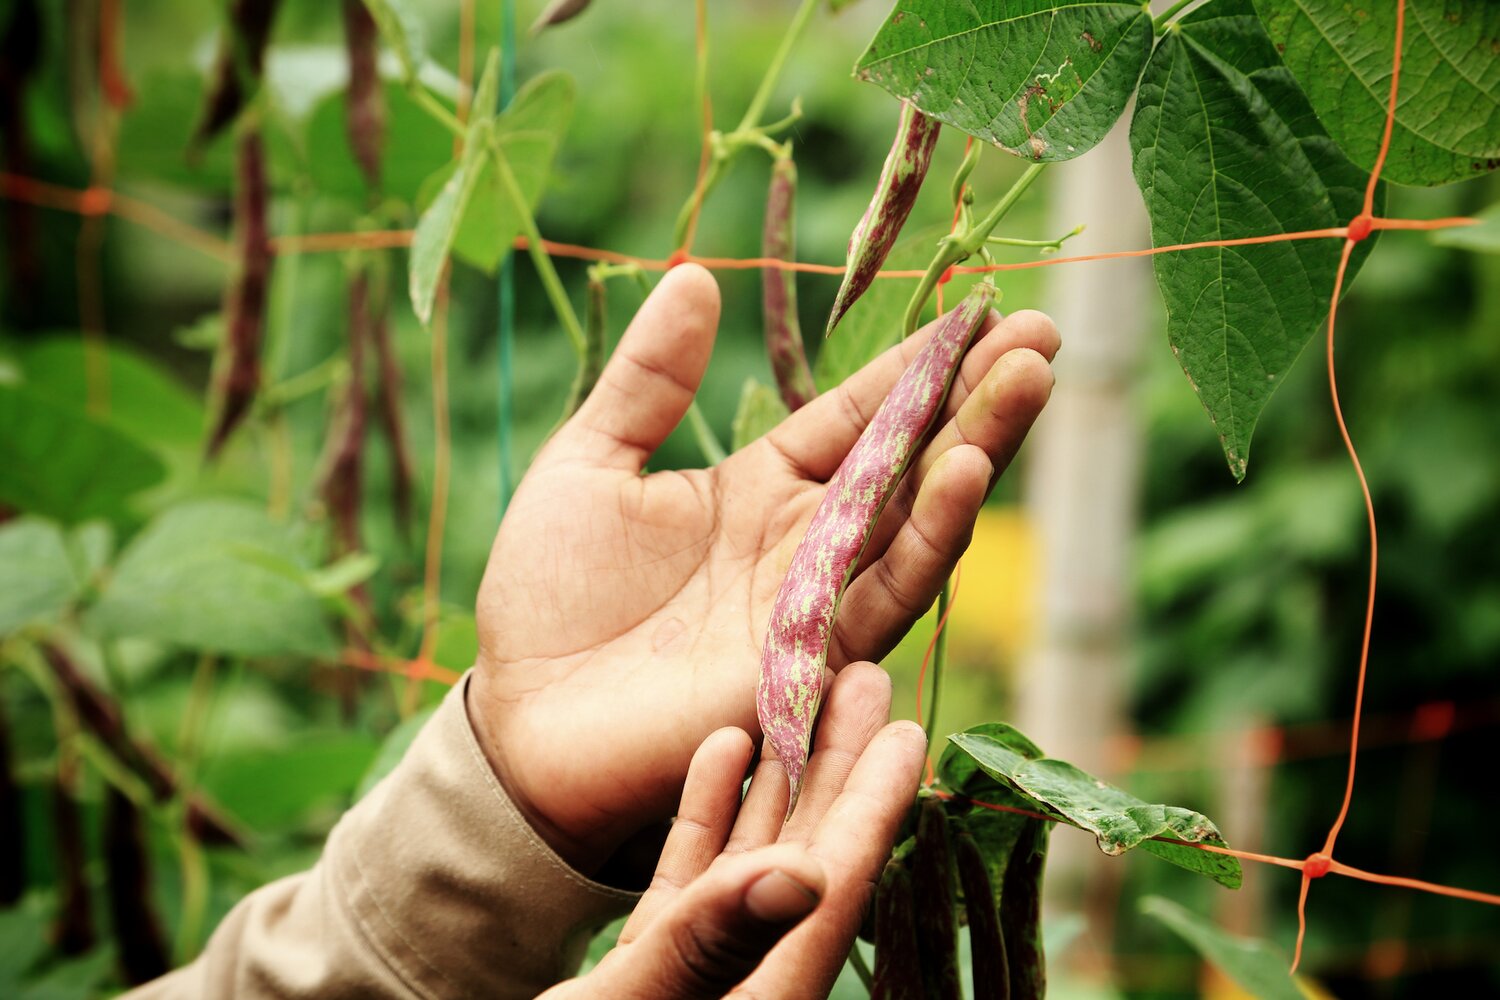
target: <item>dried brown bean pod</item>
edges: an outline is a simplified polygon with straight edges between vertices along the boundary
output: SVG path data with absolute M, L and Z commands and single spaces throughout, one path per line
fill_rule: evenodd
M 924 992 L 916 922 L 916 907 L 912 879 L 903 862 L 894 858 L 888 861 L 877 889 L 875 904 L 875 957 L 871 1000 L 923 1000 Z
M 0 133 L 6 171 L 19 177 L 35 176 L 26 111 L 26 91 L 45 51 L 41 17 L 36 0 L 18 0 L 12 4 L 11 15 L 0 38 Z M 37 292 L 42 288 L 43 275 L 35 206 L 20 200 L 10 200 L 5 207 L 6 231 L 6 258 L 9 271 L 10 293 L 9 298 L 25 321 L 32 319 L 37 313 Z
M 885 162 L 872 200 L 850 236 L 845 271 L 824 335 L 831 335 L 840 320 L 870 285 L 898 238 L 900 231 L 911 211 L 929 167 L 940 129 L 939 121 L 923 114 L 911 103 L 903 101 L 896 137 Z
M 380 165 L 386 114 L 383 90 L 378 69 L 378 30 L 364 0 L 344 0 L 342 5 L 349 73 L 345 104 L 347 133 L 351 148 L 371 191 L 378 190 L 380 183 Z
M 401 397 L 402 372 L 392 344 L 386 308 L 386 297 L 382 295 L 371 329 L 372 341 L 377 357 L 379 375 L 376 390 L 379 424 L 388 446 L 392 465 L 393 504 L 399 528 L 404 532 L 409 531 L 412 519 L 414 467 L 405 436 Z
M 365 345 L 369 335 L 370 318 L 367 274 L 361 269 L 350 281 L 348 292 L 348 357 L 350 374 L 333 421 L 334 429 L 330 437 L 332 448 L 320 488 L 333 528 L 335 557 L 362 550 L 361 516 L 363 457 L 366 427 Z
M 264 56 L 279 0 L 232 0 L 227 13 L 227 22 L 221 33 L 205 104 L 191 141 L 191 146 L 196 149 L 217 135 L 237 117 L 258 85 L 263 72 Z
M 590 5 L 591 0 L 552 0 L 531 25 L 530 33 L 534 37 L 546 28 L 558 25 L 573 19 L 585 11 Z
M 171 770 L 150 745 L 135 739 L 127 732 L 122 714 L 116 702 L 87 678 L 67 654 L 53 643 L 42 645 L 42 653 L 83 728 L 90 732 L 122 765 L 144 783 L 157 803 L 168 801 L 176 794 L 177 784 Z M 188 800 L 188 818 L 203 843 L 213 846 L 244 846 L 240 835 L 211 803 L 195 792 Z
M 60 761 L 53 783 L 53 843 L 56 855 L 58 908 L 52 930 L 53 945 L 64 955 L 76 955 L 90 950 L 97 940 L 89 889 L 85 876 L 87 862 L 80 807 L 74 793 L 76 778 L 76 763 L 70 759 Z
M 120 967 L 128 985 L 140 985 L 167 973 L 170 965 L 165 939 L 151 896 L 150 866 L 139 813 L 134 803 L 111 785 L 106 792 L 103 844 L 106 873 L 106 896 Z
M 1016 1000 L 1042 1000 L 1046 991 L 1046 972 L 1041 930 L 1042 879 L 1049 828 L 1044 821 L 1029 818 L 1015 845 L 1005 871 L 1000 899 L 1000 921 L 1008 962 L 1011 999 Z
M 789 410 L 795 411 L 816 396 L 817 392 L 807 359 L 798 316 L 795 271 L 763 266 L 761 270 L 763 289 L 763 317 L 766 348 L 778 389 Z M 762 258 L 795 261 L 795 201 L 797 170 L 790 156 L 778 156 L 773 164 L 763 228 Z
M 207 457 L 215 457 L 231 434 L 248 414 L 260 385 L 260 355 L 272 258 L 268 221 L 268 190 L 263 146 L 259 134 L 248 130 L 240 140 L 237 156 L 235 214 L 240 267 L 227 299 L 218 416 L 207 446 Z
M 973 1000 L 1009 1000 L 1010 992 L 1008 962 L 996 901 L 987 866 L 976 840 L 966 829 L 954 837 L 954 854 L 967 915 L 971 946 L 971 968 L 973 983 Z
M 13 771 L 9 722 L 2 703 L 0 703 L 0 906 L 9 906 L 19 901 L 26 889 L 25 821 L 21 792 Z
M 947 821 L 941 801 L 935 798 L 925 798 L 920 804 L 915 849 L 911 862 L 916 898 L 917 930 L 918 945 L 923 958 L 922 976 L 926 995 L 930 1000 L 962 1000 L 957 952 L 958 928 L 954 887 L 955 873 Z

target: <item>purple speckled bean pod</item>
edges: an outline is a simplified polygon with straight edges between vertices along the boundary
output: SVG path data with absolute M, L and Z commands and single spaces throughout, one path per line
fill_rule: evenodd
M 851 235 L 848 247 L 845 272 L 824 335 L 831 335 L 838 323 L 869 286 L 886 259 L 911 211 L 929 167 L 940 130 L 939 122 L 918 111 L 914 105 L 903 101 L 897 134 L 886 160 L 873 198 Z
M 906 369 L 829 482 L 826 494 L 793 557 L 772 609 L 763 655 L 757 694 L 758 715 L 763 732 L 783 764 L 791 784 L 789 815 L 799 794 L 815 718 L 820 705 L 827 650 L 840 598 L 876 521 L 945 402 L 954 374 L 993 300 L 994 287 L 982 283 L 942 319 L 936 331 Z
M 552 0 L 541 13 L 531 26 L 530 33 L 534 37 L 547 28 L 564 23 L 582 14 L 590 6 L 590 0 Z
M 816 396 L 817 392 L 806 356 L 797 311 L 796 272 L 762 267 L 765 344 L 779 391 L 789 410 L 795 411 Z M 795 260 L 795 199 L 797 172 L 791 157 L 780 157 L 774 161 L 763 228 L 762 257 L 789 260 Z

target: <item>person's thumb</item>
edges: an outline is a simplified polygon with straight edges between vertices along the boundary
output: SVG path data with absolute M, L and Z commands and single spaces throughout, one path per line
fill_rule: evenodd
M 706 872 L 673 901 L 629 947 L 622 949 L 615 963 L 605 962 L 590 976 L 605 974 L 608 995 L 686 1000 L 721 997 L 753 972 L 774 946 L 819 904 L 827 886 L 820 865 L 800 848 L 782 846 L 754 852 Z

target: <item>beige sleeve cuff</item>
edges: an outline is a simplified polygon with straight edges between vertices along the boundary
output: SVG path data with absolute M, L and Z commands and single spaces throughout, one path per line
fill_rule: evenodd
M 575 972 L 593 932 L 631 908 L 640 896 L 595 883 L 572 870 L 536 835 L 502 789 L 477 742 L 465 710 L 468 673 L 447 696 L 394 771 L 341 819 L 312 872 L 263 887 L 229 913 L 196 963 L 143 988 L 137 998 L 305 996 L 530 997 Z

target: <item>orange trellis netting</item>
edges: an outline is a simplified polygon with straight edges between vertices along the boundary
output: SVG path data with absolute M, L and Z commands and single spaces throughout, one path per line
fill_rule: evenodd
M 1370 553 L 1366 609 L 1352 719 L 1348 723 L 1348 770 L 1338 812 L 1320 849 L 1301 860 L 1202 844 L 1185 846 L 1299 871 L 1298 932 L 1292 967 L 1299 964 L 1306 930 L 1305 906 L 1311 881 L 1329 874 L 1498 906 L 1500 895 L 1363 870 L 1334 859 L 1333 853 L 1352 801 L 1360 744 L 1378 568 L 1378 535 L 1373 500 L 1339 403 L 1334 350 L 1338 302 L 1351 253 L 1357 243 L 1379 230 L 1433 230 L 1478 224 L 1469 217 L 1426 219 L 1383 218 L 1373 215 L 1374 197 L 1390 144 L 1398 99 L 1406 0 L 1397 0 L 1390 89 L 1381 146 L 1368 180 L 1362 212 L 1342 227 L 998 264 L 952 267 L 945 276 L 989 273 L 1151 256 L 1205 248 L 1244 246 L 1307 239 L 1339 239 L 1344 241 L 1329 308 L 1325 347 L 1330 397 L 1335 420 L 1360 486 L 1369 527 Z M 84 216 L 78 263 L 80 270 L 97 268 L 101 239 L 94 221 L 106 214 L 136 224 L 223 262 L 233 263 L 234 250 L 225 238 L 181 220 L 144 201 L 112 189 L 113 157 L 107 140 L 95 144 L 92 184 L 84 190 L 64 187 L 35 178 L 0 172 L 0 197 Z M 710 165 L 713 112 L 706 85 L 701 89 L 703 135 L 685 242 L 666 258 L 647 258 L 601 249 L 543 240 L 543 248 L 552 256 L 631 265 L 656 273 L 689 261 L 713 270 L 773 269 L 840 276 L 845 266 L 767 258 L 727 258 L 695 255 L 691 252 L 705 195 L 705 179 Z M 280 255 L 402 248 L 411 245 L 412 229 L 301 234 L 272 237 L 271 250 Z M 418 657 L 408 660 L 349 649 L 338 660 L 347 667 L 400 674 L 411 680 L 453 684 L 460 675 L 431 661 L 435 621 L 428 616 Z M 129 101 L 129 90 L 119 70 L 119 0 L 101 0 L 100 76 L 107 106 L 115 113 Z M 424 587 L 425 603 L 432 607 L 438 578 L 442 511 L 431 511 Z M 460 91 L 465 94 L 473 64 L 473 0 L 461 0 Z M 1453 727 L 1452 705 L 1448 705 L 1444 725 L 1430 725 L 1432 713 L 1416 712 L 1405 738 L 1414 741 L 1440 739 Z M 81 283 L 80 304 L 88 337 L 97 345 L 104 336 L 101 304 Z M 707 51 L 706 1 L 696 0 L 695 36 L 700 78 Z M 881 279 L 918 279 L 923 270 L 881 270 Z M 976 801 L 979 806 L 1055 821 L 1056 817 Z M 1259 762 L 1267 765 L 1289 758 L 1273 751 Z M 1267 745 L 1278 746 L 1282 730 L 1269 729 Z M 445 466 L 447 450 L 438 448 L 438 463 Z M 528 247 L 525 237 L 514 240 L 516 250 Z M 445 393 L 435 392 L 435 405 L 442 405 Z M 953 798 L 951 791 L 935 790 L 940 797 Z M 435 365 L 435 389 L 442 373 Z

